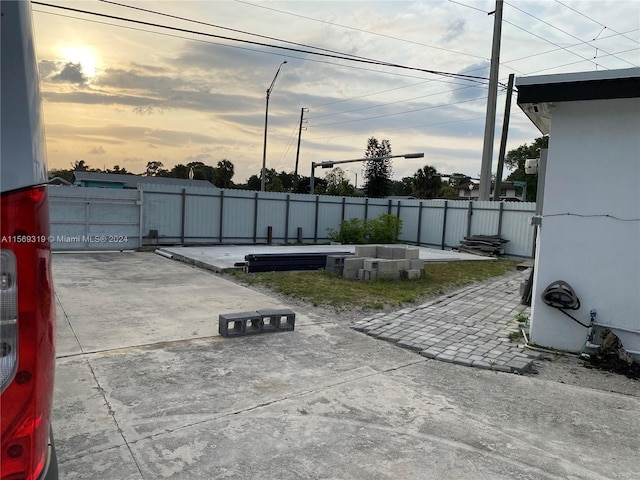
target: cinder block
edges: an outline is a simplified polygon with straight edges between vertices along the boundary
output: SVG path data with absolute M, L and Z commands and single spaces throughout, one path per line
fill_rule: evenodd
M 376 249 L 376 256 L 377 258 L 388 259 L 393 259 L 393 251 L 394 247 L 390 245 L 378 245 Z
M 424 270 L 425 266 L 425 260 L 417 259 L 411 259 L 409 268 L 411 269 L 418 270 Z
M 350 279 L 354 280 L 358 278 L 358 270 L 360 269 L 349 269 L 345 268 L 343 271 L 343 278 Z
M 420 278 L 422 274 L 422 270 L 412 269 L 408 269 L 410 270 L 406 270 L 406 278 L 411 280 L 412 279 L 416 279 Z
M 380 262 L 380 260 L 376 258 L 365 258 L 363 264 L 363 268 L 367 270 L 378 270 L 378 265 Z
M 395 259 L 402 259 L 406 258 L 406 253 L 407 247 L 403 245 L 392 246 L 392 258 Z
M 420 251 L 418 247 L 407 247 L 405 253 L 405 258 L 409 260 L 419 259 L 419 257 Z
M 358 257 L 376 257 L 376 253 L 377 247 L 376 245 L 356 245 L 355 248 L 355 256 Z
M 378 271 L 378 278 L 391 279 L 400 279 L 400 271 L 396 270 L 394 271 Z
M 344 261 L 346 257 L 345 255 L 328 255 L 327 258 L 326 263 L 326 267 L 336 267 L 336 266 L 340 267 L 344 266 Z
M 377 269 L 379 273 L 388 272 L 399 272 L 399 266 L 397 261 L 389 259 L 378 259 L 378 267 Z
M 372 281 L 376 280 L 378 273 L 376 270 L 359 269 L 358 274 L 358 279 L 362 281 Z
M 263 310 L 257 310 L 257 314 L 260 315 L 263 326 L 263 332 L 290 331 L 294 330 L 295 324 L 295 312 L 289 309 L 265 309 Z
M 342 276 L 343 274 L 343 266 L 335 266 L 329 267 L 331 266 L 326 266 L 324 271 L 328 274 L 334 274 Z
M 363 268 L 364 260 L 364 258 L 345 258 L 344 261 L 344 269 L 347 270 L 356 270 L 356 276 L 357 274 L 357 270 Z
M 410 268 L 410 261 L 407 259 L 398 259 L 393 261 L 397 263 L 397 269 L 401 271 L 404 270 L 409 270 Z
M 219 331 L 220 335 L 227 337 L 244 335 L 250 333 L 259 333 L 261 330 L 261 317 L 257 312 L 253 311 L 251 312 L 242 312 L 223 314 L 219 314 Z

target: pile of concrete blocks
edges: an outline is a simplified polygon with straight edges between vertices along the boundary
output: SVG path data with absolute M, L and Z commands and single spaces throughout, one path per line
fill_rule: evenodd
M 340 260 L 331 260 L 327 259 L 327 271 L 331 270 L 335 274 L 340 269 L 336 266 L 336 262 L 340 262 L 343 277 L 349 279 L 356 279 L 366 281 L 372 281 L 378 278 L 393 279 L 412 279 L 419 278 L 424 275 L 425 261 L 419 259 L 419 248 L 402 245 L 357 245 L 355 249 L 355 255 L 345 257 Z

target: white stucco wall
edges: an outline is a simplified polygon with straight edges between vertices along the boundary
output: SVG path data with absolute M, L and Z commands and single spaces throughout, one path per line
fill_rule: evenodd
M 579 352 L 586 338 L 586 330 L 540 300 L 540 296 L 548 285 L 557 280 L 565 280 L 573 287 L 581 302 L 580 310 L 568 312 L 585 323 L 589 323 L 589 310 L 596 309 L 598 322 L 634 330 L 637 334 L 613 330 L 621 339 L 625 348 L 640 352 L 640 220 L 640 200 L 640 99 L 601 100 L 557 103 L 552 117 L 548 155 L 542 225 L 538 233 L 532 307 L 531 338 L 536 344 Z M 611 215 L 627 221 L 592 215 Z M 557 215 L 566 213 L 586 216 Z

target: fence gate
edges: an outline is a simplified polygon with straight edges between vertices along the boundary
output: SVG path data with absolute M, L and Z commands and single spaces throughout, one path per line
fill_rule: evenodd
M 84 250 L 122 250 L 140 248 L 141 241 L 142 190 L 83 188 L 74 188 L 58 186 L 48 186 L 50 212 L 50 221 L 51 227 L 50 238 L 52 249 L 57 251 Z

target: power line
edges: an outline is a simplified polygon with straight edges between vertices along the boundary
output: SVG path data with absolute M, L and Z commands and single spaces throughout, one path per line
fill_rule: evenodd
M 462 87 L 456 89 L 439 92 L 434 93 L 391 102 L 374 105 L 340 112 L 323 114 L 314 116 L 309 118 L 309 120 L 312 120 L 324 117 L 338 115 L 376 108 L 407 102 L 419 99 L 450 93 L 461 90 L 472 88 L 480 88 L 478 87 Z
M 349 61 L 402 69 L 422 72 L 440 76 L 461 79 L 478 83 L 480 81 L 488 81 L 483 77 L 474 76 L 408 66 L 371 59 L 355 58 L 347 56 L 305 50 L 297 48 L 286 47 L 248 40 L 235 38 L 176 27 L 164 25 L 112 15 L 45 3 L 32 1 L 33 4 L 55 8 L 113 19 L 123 21 L 176 31 L 248 44 L 306 54 L 339 59 Z
M 474 121 L 483 120 L 486 118 L 483 116 L 462 120 L 456 120 L 452 121 L 427 124 L 416 125 L 407 127 L 400 127 L 384 130 L 389 132 L 396 131 L 414 129 L 423 128 L 433 126 L 438 126 Z M 346 134 L 338 135 L 330 135 L 322 137 L 312 137 L 307 140 L 317 140 L 338 138 L 352 136 L 361 135 L 365 132 L 357 132 L 355 133 Z M 498 114 L 497 119 L 502 118 Z
M 275 41 L 278 41 L 307 48 L 312 48 L 318 50 L 337 54 L 350 56 L 354 58 L 360 58 L 365 59 L 367 58 L 320 47 L 317 47 L 264 35 L 249 32 L 242 30 L 222 26 L 210 23 L 157 11 L 131 5 L 127 5 L 110 0 L 97 0 L 101 2 L 118 6 L 132 9 L 170 18 L 221 29 Z
M 222 47 L 259 53 L 269 55 L 300 60 L 306 62 L 318 63 L 336 66 L 351 69 L 414 79 L 422 77 L 394 72 L 390 72 L 340 63 L 333 62 L 326 60 L 320 60 L 288 54 L 284 54 L 264 51 L 251 48 L 211 41 L 151 30 L 123 25 L 91 19 L 34 9 L 33 12 L 103 25 L 135 31 L 169 37 L 181 39 L 193 42 L 203 43 Z M 334 101 L 319 105 L 310 107 L 311 108 L 318 108 L 336 103 L 345 102 L 364 97 L 374 95 L 425 83 L 436 82 L 454 85 L 465 85 L 458 82 L 436 78 L 421 81 L 408 85 L 356 97 Z M 462 88 L 478 88 L 472 86 Z M 468 70 L 474 71 L 479 69 Z
M 543 37 L 521 27 L 503 18 L 503 22 L 513 26 L 529 34 L 538 38 L 559 48 L 568 52 L 585 60 L 593 63 L 597 66 L 600 66 L 608 70 L 608 68 L 593 61 L 593 59 L 590 59 L 572 51 L 567 48 L 557 44 Z
M 537 20 L 538 21 L 555 29 L 577 40 L 588 44 L 590 42 L 585 42 L 580 38 L 536 16 L 527 12 L 516 6 L 508 2 L 505 2 L 506 4 L 515 9 Z M 613 54 L 602 49 L 599 49 L 603 52 L 608 55 L 610 55 L 635 67 L 636 65 L 621 58 L 617 57 Z
M 369 34 L 391 39 L 424 47 L 445 51 L 451 53 L 487 60 L 486 57 L 471 54 L 426 44 L 384 34 L 378 32 L 374 32 L 354 27 L 311 17 L 286 11 L 264 6 L 241 0 L 236 0 L 236 2 L 259 8 L 265 9 L 279 13 L 313 21 L 356 31 Z
M 586 18 L 594 22 L 600 26 L 613 32 L 617 35 L 620 35 L 636 43 L 640 44 L 639 41 L 628 36 L 626 34 L 637 30 L 633 30 L 628 32 L 620 33 L 613 29 L 606 26 L 606 25 L 583 13 L 558 0 L 556 2 L 565 7 Z M 609 36 L 604 38 L 610 38 Z M 593 39 L 596 40 L 596 38 Z
M 552 67 L 548 67 L 543 69 L 528 73 L 527 75 L 532 75 L 538 73 L 547 71 L 578 64 L 582 63 L 586 60 L 579 60 L 577 61 Z M 617 54 L 628 53 L 628 52 L 640 50 L 640 47 L 636 48 L 635 48 L 615 53 Z M 604 55 L 602 58 L 606 57 L 608 55 Z
M 463 6 L 485 14 L 489 14 L 490 12 L 485 11 L 476 7 L 474 7 L 470 5 L 459 2 L 453 0 L 449 0 L 449 2 Z
M 389 117 L 393 116 L 402 115 L 438 108 L 465 103 L 471 102 L 484 99 L 486 97 L 482 96 L 483 97 L 479 97 L 471 99 L 463 100 L 446 104 L 437 105 L 433 105 L 423 108 L 406 111 L 363 118 L 336 122 L 313 125 L 308 125 L 313 128 L 349 123 L 353 123 L 357 122 Z

